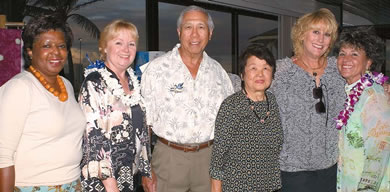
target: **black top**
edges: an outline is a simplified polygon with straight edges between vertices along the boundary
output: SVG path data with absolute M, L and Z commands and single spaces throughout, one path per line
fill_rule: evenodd
M 222 180 L 222 191 L 274 191 L 281 188 L 280 170 L 279 161 L 279 155 L 282 147 L 283 135 L 278 107 L 274 95 L 266 91 L 267 101 L 254 102 L 248 99 L 244 93 L 239 91 L 225 99 L 221 105 L 216 119 L 214 144 L 211 159 L 210 174 L 213 179 Z M 267 111 L 270 112 L 267 118 Z

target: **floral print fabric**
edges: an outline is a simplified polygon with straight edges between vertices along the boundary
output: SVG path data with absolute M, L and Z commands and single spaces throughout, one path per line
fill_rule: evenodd
M 111 177 L 115 178 L 120 191 L 134 191 L 133 177 L 139 170 L 142 176 L 150 176 L 150 153 L 149 134 L 144 119 L 144 112 L 140 105 L 142 101 L 139 99 L 139 105 L 130 104 L 124 100 L 132 100 L 132 98 L 128 99 L 124 99 L 114 92 L 118 90 L 111 87 L 118 87 L 120 81 L 110 69 L 105 67 L 105 68 L 90 73 L 86 78 L 81 88 L 79 99 L 80 106 L 86 115 L 87 121 L 87 126 L 83 143 L 83 159 L 81 163 L 82 173 L 82 185 L 84 190 L 89 191 L 102 191 L 104 187 L 101 180 Z M 129 78 L 128 84 L 133 96 L 140 99 L 139 90 L 134 88 L 138 82 L 132 73 L 132 70 L 127 70 L 131 73 L 125 73 Z M 111 79 L 107 80 L 107 74 Z M 120 85 L 119 89 L 124 89 Z M 114 83 L 118 85 L 111 85 Z
M 340 133 L 339 147 L 340 153 L 338 165 L 338 169 L 337 192 L 369 191 L 390 192 L 390 171 L 389 167 L 390 147 L 390 102 L 385 94 L 382 86 L 375 84 L 373 86 L 365 89 L 359 100 L 355 105 L 354 111 L 349 118 L 347 126 L 343 127 Z M 347 94 L 355 84 L 346 86 Z
M 220 105 L 225 98 L 233 93 L 233 87 L 228 75 L 219 63 L 203 52 L 203 59 L 201 62 L 195 79 L 193 78 L 188 69 L 182 60 L 178 50 L 181 44 L 177 44 L 171 51 L 155 59 L 149 63 L 142 76 L 141 87 L 141 91 L 144 98 L 147 114 L 147 119 L 148 125 L 152 125 L 154 133 L 160 137 L 172 142 L 181 143 L 200 143 L 208 141 L 214 138 L 214 125 L 216 116 Z
M 14 192 L 81 192 L 81 186 L 79 178 L 78 180 L 74 181 L 73 182 L 61 185 L 49 186 L 15 186 L 14 188 Z

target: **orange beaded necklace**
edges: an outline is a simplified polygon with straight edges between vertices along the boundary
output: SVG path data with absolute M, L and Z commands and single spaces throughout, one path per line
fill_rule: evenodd
M 37 78 L 44 87 L 61 101 L 64 102 L 68 99 L 68 95 L 64 83 L 59 75 L 57 75 L 57 82 L 60 88 L 60 92 L 58 91 L 48 83 L 46 79 L 42 76 L 40 72 L 36 70 L 33 66 L 30 65 L 29 68 L 30 72 Z

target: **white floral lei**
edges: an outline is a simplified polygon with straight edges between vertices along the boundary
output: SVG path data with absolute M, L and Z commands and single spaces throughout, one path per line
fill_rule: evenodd
M 102 76 L 110 92 L 118 99 L 122 101 L 125 105 L 130 107 L 133 106 L 140 104 L 141 101 L 140 86 L 137 78 L 134 74 L 133 70 L 129 67 L 127 70 L 130 76 L 130 78 L 133 84 L 134 89 L 132 90 L 132 94 L 130 95 L 125 94 L 124 90 L 122 86 L 116 78 L 114 78 L 110 77 L 111 73 L 107 70 L 105 65 L 105 67 L 99 68 L 89 68 L 85 69 L 84 75 L 85 77 L 89 74 L 95 71 L 99 72 Z

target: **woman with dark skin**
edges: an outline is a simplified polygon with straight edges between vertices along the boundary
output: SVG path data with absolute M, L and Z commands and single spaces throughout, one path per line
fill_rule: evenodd
M 52 16 L 42 16 L 31 19 L 24 29 L 22 36 L 24 44 L 23 53 L 26 70 L 15 76 L 0 88 L 0 191 L 4 192 L 19 191 L 30 191 L 34 190 L 43 191 L 59 190 L 64 191 L 81 191 L 80 182 L 80 163 L 82 154 L 81 147 L 81 140 L 86 121 L 83 114 L 78 105 L 73 94 L 73 88 L 69 81 L 58 75 L 66 63 L 68 53 L 67 48 L 71 46 L 72 36 L 69 27 Z

